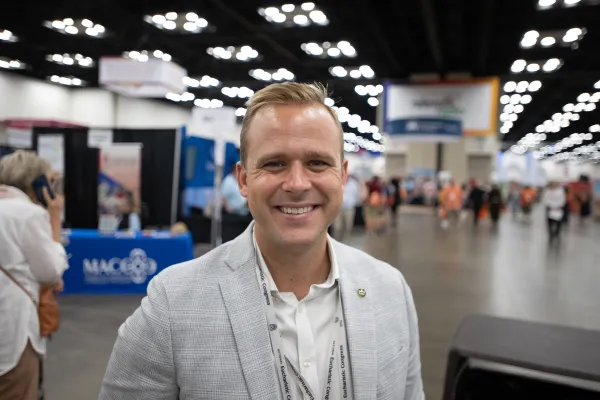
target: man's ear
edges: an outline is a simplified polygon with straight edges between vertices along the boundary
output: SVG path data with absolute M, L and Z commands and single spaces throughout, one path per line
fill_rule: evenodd
M 240 161 L 236 165 L 236 176 L 240 193 L 243 197 L 247 198 L 248 193 L 247 184 L 247 172 L 245 168 Z
M 342 169 L 342 182 L 345 186 L 348 176 L 348 160 L 343 160 Z

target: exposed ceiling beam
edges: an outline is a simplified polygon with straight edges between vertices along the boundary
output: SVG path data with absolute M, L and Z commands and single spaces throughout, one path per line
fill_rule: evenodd
M 439 35 L 435 12 L 433 4 L 432 5 L 433 0 L 420 0 L 423 21 L 427 35 L 429 49 L 433 58 L 437 72 L 443 75 L 446 73 L 446 67 L 444 63 L 443 55 Z

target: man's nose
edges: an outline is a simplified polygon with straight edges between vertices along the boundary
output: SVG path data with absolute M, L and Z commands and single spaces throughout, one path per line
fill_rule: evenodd
M 305 168 L 303 164 L 299 162 L 290 164 L 288 173 L 283 184 L 283 190 L 290 192 L 301 192 L 310 189 L 311 185 L 310 179 L 308 175 L 309 171 Z

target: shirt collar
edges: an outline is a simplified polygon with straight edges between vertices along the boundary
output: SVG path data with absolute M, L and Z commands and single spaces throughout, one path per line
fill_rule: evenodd
M 322 283 L 318 284 L 313 284 L 313 286 L 322 289 L 328 289 L 334 286 L 334 285 L 339 279 L 339 266 L 337 262 L 337 259 L 331 237 L 327 233 L 327 240 L 328 254 L 330 258 L 330 263 L 331 265 L 329 277 Z M 272 277 L 257 243 L 254 229 L 252 233 L 253 244 L 257 254 L 257 261 L 267 278 L 271 292 L 279 293 L 276 285 Z

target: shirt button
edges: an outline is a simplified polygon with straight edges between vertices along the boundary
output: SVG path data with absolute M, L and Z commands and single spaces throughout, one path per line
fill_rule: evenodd
M 303 364 L 303 365 L 305 368 L 309 368 L 312 365 L 310 361 L 305 361 Z

